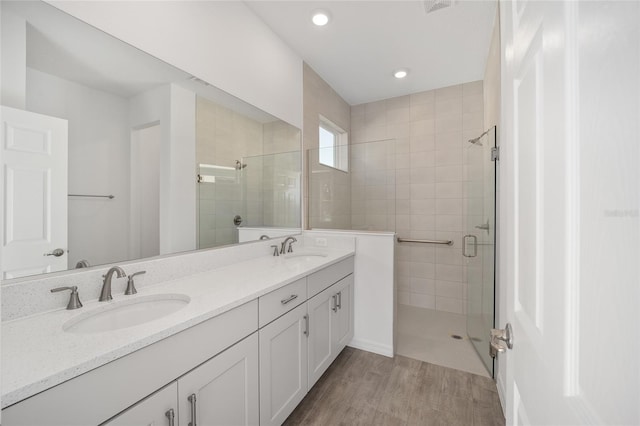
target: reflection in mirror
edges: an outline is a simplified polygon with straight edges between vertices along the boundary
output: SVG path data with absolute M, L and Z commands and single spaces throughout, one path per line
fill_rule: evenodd
M 238 227 L 233 220 L 236 215 L 242 218 L 241 226 L 282 227 L 300 229 L 300 131 L 200 80 L 114 38 L 42 2 L 1 1 L 1 41 L 2 165 L 7 179 L 4 183 L 5 237 L 1 252 L 3 279 L 118 262 L 230 244 L 238 242 Z

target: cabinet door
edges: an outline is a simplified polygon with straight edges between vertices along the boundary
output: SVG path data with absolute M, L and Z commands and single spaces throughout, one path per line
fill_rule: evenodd
M 178 390 L 177 383 L 174 382 L 158 391 L 116 416 L 112 419 L 102 424 L 102 426 L 125 426 L 136 425 L 145 426 L 147 425 L 160 426 L 166 425 L 171 426 L 177 425 L 177 396 Z
M 190 424 L 205 425 L 257 425 L 259 420 L 258 349 L 258 337 L 256 332 L 203 364 L 178 380 L 179 408 L 179 424 L 185 426 Z
M 353 292 L 354 284 L 353 275 L 349 275 L 331 287 L 337 295 L 337 299 L 338 305 L 337 314 L 334 318 L 333 329 L 333 338 L 334 345 L 333 350 L 334 356 L 337 356 L 352 339 L 354 332 Z
M 260 422 L 261 426 L 282 424 L 307 393 L 308 385 L 308 372 L 307 341 L 308 327 L 307 304 L 305 303 L 269 324 L 259 331 L 260 337 Z
M 332 322 L 334 321 L 333 317 L 337 314 L 337 310 L 334 312 L 336 299 L 333 287 L 330 287 L 312 298 L 308 302 L 309 327 L 308 346 L 308 372 L 309 380 L 308 387 L 311 388 L 322 375 L 335 358 L 333 351 L 333 331 Z

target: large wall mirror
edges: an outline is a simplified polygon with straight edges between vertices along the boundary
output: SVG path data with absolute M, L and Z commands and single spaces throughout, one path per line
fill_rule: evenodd
M 1 252 L 3 280 L 82 267 L 87 267 L 232 244 L 251 238 L 238 231 L 248 227 L 272 228 L 279 235 L 299 232 L 301 224 L 300 130 L 204 82 L 90 26 L 43 2 L 1 1 L 2 144 L 4 239 Z

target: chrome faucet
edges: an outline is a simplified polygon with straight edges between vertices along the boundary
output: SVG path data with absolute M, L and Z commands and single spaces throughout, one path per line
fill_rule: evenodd
M 105 275 L 103 275 L 104 280 L 103 285 L 100 296 L 99 301 L 107 301 L 112 300 L 111 287 L 111 282 L 113 274 L 116 273 L 118 278 L 122 278 L 126 276 L 126 274 L 123 269 L 118 266 L 113 266 L 115 267 L 110 268 Z
M 294 242 L 298 242 L 296 238 L 292 236 L 288 236 L 282 243 L 280 251 L 280 254 L 285 254 L 285 252 L 289 252 L 289 253 L 293 252 L 292 245 Z M 289 246 L 287 251 L 286 249 L 286 245 L 288 241 L 289 242 Z

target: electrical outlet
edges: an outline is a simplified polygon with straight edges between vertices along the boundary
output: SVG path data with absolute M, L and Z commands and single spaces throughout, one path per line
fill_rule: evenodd
M 327 239 L 325 238 L 315 238 L 315 245 L 319 247 L 327 247 Z

